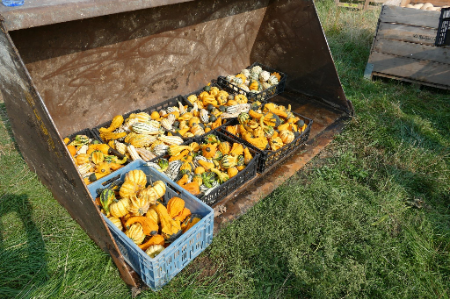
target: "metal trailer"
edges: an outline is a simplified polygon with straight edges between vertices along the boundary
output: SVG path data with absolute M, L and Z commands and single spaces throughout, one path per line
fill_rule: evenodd
M 257 61 L 288 74 L 285 92 L 272 100 L 285 104 L 291 104 L 294 111 L 314 120 L 309 141 L 306 146 L 241 187 L 215 206 L 226 206 L 226 212 L 215 218 L 215 232 L 227 222 L 238 217 L 300 169 L 323 149 L 344 126 L 345 120 L 353 115 L 352 103 L 347 100 L 338 77 L 332 57 L 312 0 L 155 0 L 151 1 L 89 0 L 34 0 L 17 9 L 0 6 L 0 87 L 16 142 L 26 162 L 62 205 L 100 248 L 109 253 L 120 271 L 123 280 L 136 292 L 144 287 L 139 277 L 125 262 L 100 213 L 96 207 L 61 138 L 86 127 L 94 127 L 110 119 L 115 115 L 150 106 L 179 94 L 187 94 L 220 75 L 235 73 Z

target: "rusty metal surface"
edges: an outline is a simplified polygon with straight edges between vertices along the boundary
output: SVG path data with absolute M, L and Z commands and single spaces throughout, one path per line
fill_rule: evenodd
M 145 108 L 169 98 L 195 90 L 221 74 L 239 71 L 250 64 L 250 53 L 264 15 L 268 1 L 238 0 L 203 0 L 192 2 L 127 13 L 12 32 L 12 37 L 61 134 L 65 135 L 87 127 L 92 127 L 111 119 L 114 115 L 123 113 L 140 108 Z
M 194 0 L 153 0 L 149 1 L 135 0 L 129 0 L 125 1 L 121 0 L 25 0 L 24 6 L 15 7 L 7 7 L 0 4 L 0 14 L 4 17 L 6 26 L 9 31 L 71 21 L 107 15 L 129 11 L 174 4 L 191 1 Z
M 132 277 L 100 213 L 90 196 L 49 114 L 15 48 L 4 25 L 0 21 L 0 72 L 1 76 L 0 87 L 14 135 L 20 151 L 31 170 L 37 174 L 44 185 L 51 190 L 53 195 L 63 207 L 67 209 L 71 216 L 103 250 L 110 253 L 120 272 L 125 282 L 134 286 L 138 285 L 136 280 Z
M 324 99 L 344 109 L 348 108 L 337 74 L 312 1 L 266 0 L 200 0 L 191 2 L 36 28 L 11 32 L 12 37 L 61 134 L 65 135 L 87 127 L 92 127 L 111 119 L 114 115 L 128 112 L 138 108 L 145 108 L 169 98 L 195 90 L 217 76 L 236 72 L 256 61 L 279 68 L 288 74 L 288 87 Z
M 308 95 L 321 98 L 330 104 L 335 105 L 350 114 L 354 112 L 350 102 L 346 98 L 340 82 L 330 50 L 313 2 L 306 0 L 275 0 L 270 2 L 253 48 L 251 54 L 251 60 L 263 62 L 274 68 L 279 69 L 288 74 L 286 89 L 295 90 Z
M 259 174 L 252 180 L 243 185 L 232 194 L 216 204 L 215 207 L 224 206 L 227 212 L 215 217 L 214 234 L 216 234 L 229 222 L 238 218 L 244 214 L 260 200 L 271 193 L 288 179 L 294 175 L 331 142 L 336 134 L 340 133 L 344 126 L 347 115 L 339 112 L 332 112 L 324 106 L 317 102 L 311 100 L 311 102 L 298 105 L 293 110 L 305 116 L 315 118 L 311 131 L 310 139 L 305 146 L 295 152 L 280 163 L 269 169 L 263 174 Z M 284 104 L 293 103 L 292 101 L 282 97 L 278 97 L 278 102 Z

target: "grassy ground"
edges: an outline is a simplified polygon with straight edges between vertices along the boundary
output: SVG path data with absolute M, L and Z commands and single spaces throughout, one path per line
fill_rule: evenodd
M 337 21 L 332 2 L 317 2 L 318 9 L 347 97 L 353 102 L 357 115 L 331 145 L 303 170 L 259 203 L 244 216 L 221 231 L 209 248 L 157 294 L 147 290 L 139 298 L 223 298 L 230 297 L 253 298 L 448 298 L 450 293 L 450 94 L 434 90 L 419 90 L 397 82 L 368 82 L 362 78 L 379 12 L 366 13 L 343 11 Z M 123 298 L 130 295 L 129 290 L 119 277 L 118 271 L 109 257 L 96 246 L 28 169 L 13 143 L 4 104 L 0 103 L 0 240 L 0 298 L 49 298 L 73 297 L 82 298 Z

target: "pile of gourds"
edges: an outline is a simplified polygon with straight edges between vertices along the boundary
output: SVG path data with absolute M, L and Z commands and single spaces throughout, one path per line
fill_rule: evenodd
M 221 141 L 215 134 L 209 134 L 204 137 L 204 143 L 200 144 L 193 142 L 188 145 L 173 145 L 169 147 L 168 153 L 169 157 L 160 159 L 155 163 L 148 163 L 148 165 L 164 173 L 182 187 L 193 195 L 201 197 L 208 194 L 217 187 L 235 176 L 249 164 L 253 157 L 249 149 L 241 144 L 225 141 Z
M 76 165 L 79 172 L 87 185 L 121 168 L 127 162 L 127 158 L 112 149 L 106 144 L 100 142 L 85 135 L 76 135 L 72 139 L 65 137 L 64 141 Z
M 112 184 L 107 188 L 101 191 L 99 198 L 96 201 L 103 214 L 105 214 L 112 223 L 152 258 L 161 252 L 166 247 L 202 219 L 201 215 L 193 214 L 185 205 L 185 201 L 178 197 L 171 198 L 165 207 L 161 201 L 165 194 L 166 190 L 166 185 L 161 181 L 157 181 L 151 184 L 147 181 L 147 177 L 142 170 L 133 170 L 128 172 L 125 176 L 124 182 L 119 186 Z
M 238 74 L 234 76 L 230 75 L 226 76 L 226 80 L 236 86 L 247 92 L 254 93 L 259 93 L 272 87 L 278 85 L 281 79 L 281 75 L 276 72 L 271 73 L 262 69 L 260 66 L 255 66 L 250 69 L 244 69 Z
M 295 140 L 297 136 L 307 129 L 307 125 L 304 120 L 292 113 L 290 105 L 287 107 L 269 102 L 263 105 L 259 102 L 255 102 L 248 113 L 241 113 L 237 118 L 239 124 L 226 126 L 226 131 L 238 137 L 243 139 L 262 151 L 265 150 L 276 151 Z
M 224 119 L 235 118 L 240 112 L 247 112 L 250 108 L 247 97 L 242 94 L 230 94 L 226 91 L 216 86 L 207 85 L 199 95 L 191 94 L 186 98 L 193 111 L 199 111 L 198 116 L 203 124 L 205 124 L 205 132 L 207 133 L 212 129 L 218 128 L 215 125 L 215 121 L 219 118 Z M 213 122 L 213 124 L 209 126 L 208 122 Z
M 145 112 L 131 114 L 125 121 L 121 114 L 114 117 L 109 127 L 99 129 L 100 138 L 113 148 L 133 161 L 139 159 L 146 161 L 153 159 L 160 155 L 164 154 L 167 150 L 169 145 L 183 143 L 183 139 L 178 136 L 169 136 L 162 126 L 162 118 L 157 111 L 158 117 L 152 116 Z

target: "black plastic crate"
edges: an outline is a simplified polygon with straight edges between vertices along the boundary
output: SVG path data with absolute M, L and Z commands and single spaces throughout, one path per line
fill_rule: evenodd
M 253 149 L 260 154 L 260 157 L 258 165 L 258 172 L 263 173 L 280 161 L 305 144 L 309 137 L 312 124 L 313 120 L 303 116 L 294 112 L 294 114 L 304 120 L 307 124 L 307 128 L 300 134 L 290 143 L 275 151 L 266 150 L 262 151 L 243 139 L 232 134 L 226 130 L 226 126 L 222 126 L 219 131 L 219 132 L 231 137 L 237 140 L 241 143 Z M 232 120 L 234 121 L 228 125 L 234 125 L 238 124 L 238 120 Z
M 154 105 L 150 107 L 143 109 L 142 112 L 147 112 L 150 116 L 152 112 L 155 111 L 159 112 L 160 110 L 175 106 L 175 107 L 179 107 L 178 102 L 182 103 L 183 105 L 186 104 L 185 101 L 184 97 L 180 95 L 177 96 L 172 98 L 171 98 L 160 103 Z M 185 138 L 181 136 L 185 141 L 193 140 L 194 137 L 189 138 Z M 162 127 L 166 133 L 170 132 L 163 127 Z M 177 136 L 180 136 L 175 133 L 171 132 L 173 134 Z
M 246 165 L 245 169 L 241 171 L 235 176 L 223 184 L 220 185 L 213 190 L 209 194 L 198 197 L 201 201 L 211 206 L 212 206 L 227 196 L 232 193 L 240 187 L 245 183 L 255 177 L 260 158 L 260 154 L 252 147 L 248 147 L 251 154 L 252 154 L 253 158 L 250 163 Z M 231 143 L 242 143 L 239 138 L 228 136 L 218 131 L 214 132 L 210 132 L 204 136 L 196 137 L 188 142 L 184 142 L 183 145 L 188 145 L 192 142 L 196 142 L 200 144 L 204 142 L 204 137 L 207 135 L 212 134 L 218 137 L 222 141 L 227 141 Z M 166 155 L 162 155 L 150 161 L 156 163 L 162 158 L 167 158 L 167 153 Z
M 275 96 L 284 92 L 287 76 L 286 74 L 275 69 L 269 67 L 257 62 L 255 62 L 250 66 L 246 68 L 250 70 L 255 66 L 260 66 L 263 70 L 268 71 L 271 73 L 276 72 L 280 74 L 281 78 L 278 84 L 258 93 L 248 92 L 233 84 L 227 81 L 225 76 L 218 76 L 217 83 L 222 87 L 226 87 L 232 90 L 237 93 L 246 94 L 246 95 L 250 102 L 258 101 L 263 102 Z
M 100 141 L 101 141 L 93 131 L 94 130 L 92 130 L 88 128 L 81 130 L 77 132 L 73 133 L 68 136 L 65 137 L 70 139 L 70 141 L 69 143 L 73 141 L 73 138 L 77 135 L 85 135 L 90 138 Z
M 178 102 L 184 103 L 183 102 L 183 98 L 181 95 L 177 95 L 179 96 L 174 97 L 162 102 L 149 107 L 141 110 L 143 111 L 141 112 L 145 112 L 149 114 L 150 116 L 153 111 L 157 111 L 158 112 L 163 109 L 168 109 L 166 108 L 174 106 L 178 107 Z
M 198 96 L 199 95 L 204 91 L 204 87 L 203 87 L 199 89 L 186 95 L 182 96 L 183 98 L 184 103 L 185 103 L 190 106 L 192 106 L 192 105 L 187 99 L 190 95 L 194 95 Z M 228 92 L 228 93 L 232 93 L 235 91 L 228 89 L 230 88 L 219 86 L 216 82 L 212 81 L 210 84 L 211 87 L 216 87 L 220 89 L 222 89 Z M 217 131 L 220 127 L 217 128 L 212 130 L 204 135 L 203 136 Z M 230 123 L 230 119 L 229 118 L 225 124 L 222 125 L 224 125 Z
M 255 177 L 257 172 L 258 161 L 260 160 L 260 154 L 251 147 L 248 147 L 251 154 L 252 154 L 253 158 L 249 164 L 241 171 L 235 176 L 223 184 L 220 185 L 208 194 L 198 198 L 210 206 L 212 206 L 233 192 L 238 189 L 245 183 Z M 227 136 L 219 132 L 212 133 L 217 136 L 221 141 L 227 141 L 231 143 L 242 143 L 238 139 Z M 200 143 L 203 142 L 203 138 L 198 138 L 196 142 Z
M 450 45 L 450 32 L 449 34 L 450 28 L 450 8 L 443 8 L 442 7 L 441 12 L 437 34 L 435 42 L 435 45 L 438 46 Z
M 106 122 L 91 129 L 94 134 L 95 134 L 96 138 L 97 139 L 102 142 L 106 142 L 101 139 L 99 130 L 101 127 L 108 128 L 110 125 L 112 121 L 112 120 Z M 136 110 L 132 111 L 122 115 L 125 121 L 131 114 L 141 112 L 140 108 Z

